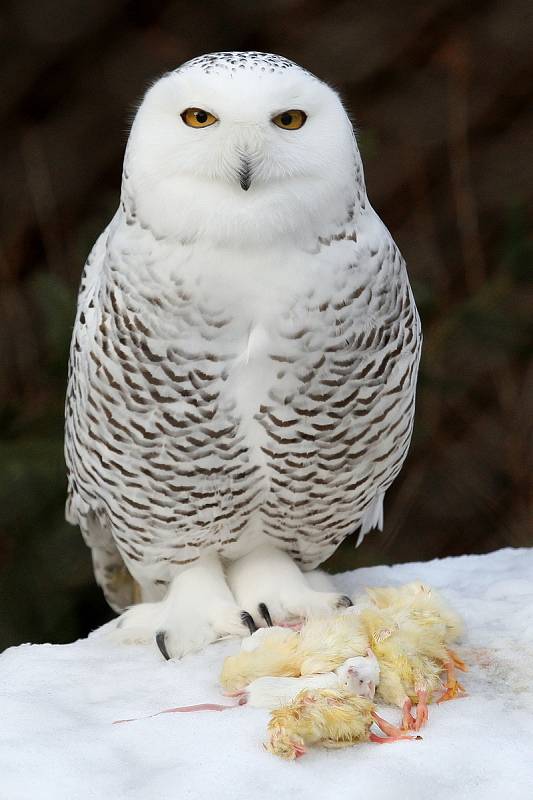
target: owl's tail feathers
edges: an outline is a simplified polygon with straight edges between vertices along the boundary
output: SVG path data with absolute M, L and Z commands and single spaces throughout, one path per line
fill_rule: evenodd
M 376 528 L 383 531 L 383 511 L 384 493 L 379 493 L 374 499 L 365 512 L 361 520 L 361 526 L 358 538 L 356 544 L 356 548 L 360 545 L 365 535 L 370 531 Z
M 96 581 L 103 591 L 106 600 L 113 610 L 120 613 L 133 604 L 140 601 L 139 587 L 129 572 L 115 543 L 110 528 L 95 513 L 91 512 L 80 522 L 80 526 L 84 540 L 91 549 L 94 573 Z

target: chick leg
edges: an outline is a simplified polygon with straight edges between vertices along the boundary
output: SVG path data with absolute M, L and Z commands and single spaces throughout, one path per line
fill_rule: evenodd
M 385 702 L 396 706 L 402 710 L 402 717 L 401 726 L 403 730 L 409 730 L 413 728 L 415 720 L 411 713 L 412 703 L 407 693 L 406 688 L 394 664 L 382 660 L 380 663 L 380 681 L 377 690 L 379 697 Z
M 464 687 L 459 682 L 456 677 L 456 665 L 454 660 L 452 657 L 444 664 L 447 674 L 446 689 L 437 702 L 439 703 L 447 701 L 466 694 Z
M 406 697 L 402 705 L 402 730 L 408 730 L 413 729 L 416 721 L 412 714 L 411 715 L 412 704 L 411 700 L 407 697 Z
M 420 689 L 417 692 L 418 702 L 416 710 L 416 719 L 414 722 L 413 728 L 416 732 L 427 723 L 429 714 L 428 709 L 428 691 Z
M 419 737 L 413 737 L 405 734 L 403 730 L 391 724 L 379 716 L 376 712 L 372 711 L 371 715 L 378 728 L 387 735 L 384 737 L 371 733 L 369 737 L 372 742 L 379 743 L 383 743 L 392 742 L 400 740 L 411 740 L 414 738 L 421 738 Z
M 453 662 L 455 666 L 455 668 L 463 672 L 468 672 L 468 667 L 464 661 L 452 650 L 448 648 L 448 654 L 450 658 Z
M 317 591 L 312 588 L 299 568 L 288 554 L 270 545 L 262 545 L 243 557 L 227 565 L 226 573 L 229 586 L 239 606 L 247 611 L 257 626 L 271 625 L 315 615 L 324 615 L 332 612 L 337 608 L 351 605 L 351 599 L 337 592 Z

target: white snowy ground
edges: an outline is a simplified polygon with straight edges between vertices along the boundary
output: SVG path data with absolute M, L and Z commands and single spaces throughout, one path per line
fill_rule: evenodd
M 437 588 L 466 618 L 467 636 L 459 651 L 472 668 L 464 678 L 469 697 L 430 708 L 430 719 L 421 741 L 379 745 L 367 744 L 335 751 L 314 749 L 296 762 L 283 762 L 262 749 L 269 712 L 243 707 L 221 712 L 169 714 L 113 726 L 112 720 L 147 715 L 169 707 L 201 702 L 223 702 L 216 685 L 223 658 L 238 649 L 237 641 L 220 642 L 203 653 L 166 663 L 152 647 L 115 645 L 98 634 L 70 645 L 25 645 L 7 650 L 0 658 L 0 800 L 164 800 L 168 798 L 272 800 L 304 798 L 434 800 L 529 800 L 533 795 L 533 550 L 504 550 L 485 556 L 468 556 L 424 563 L 362 569 L 336 576 L 339 589 L 350 594 L 367 585 L 399 584 L 419 578 Z M 398 711 L 385 706 L 381 713 L 392 721 L 398 720 Z

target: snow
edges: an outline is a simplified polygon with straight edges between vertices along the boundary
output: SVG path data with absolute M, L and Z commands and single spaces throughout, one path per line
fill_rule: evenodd
M 313 750 L 296 762 L 284 762 L 263 750 L 268 711 L 244 707 L 218 712 L 167 714 L 114 726 L 113 720 L 148 715 L 169 707 L 205 702 L 224 702 L 216 686 L 223 658 L 237 650 L 239 643 L 228 639 L 178 662 L 164 662 L 154 648 L 118 645 L 106 639 L 101 630 L 86 639 L 67 645 L 24 645 L 6 650 L 0 658 L 0 800 L 122 800 L 204 799 L 321 798 L 418 799 L 523 800 L 533 796 L 533 549 L 506 549 L 488 555 L 451 558 L 424 563 L 362 569 L 334 577 L 341 591 L 352 594 L 366 585 L 400 584 L 418 578 L 438 589 L 465 616 L 467 636 L 458 650 L 471 667 L 464 679 L 468 697 L 430 708 L 430 719 L 421 741 L 382 745 L 366 744 L 342 750 Z M 399 711 L 385 706 L 380 713 L 397 722 Z

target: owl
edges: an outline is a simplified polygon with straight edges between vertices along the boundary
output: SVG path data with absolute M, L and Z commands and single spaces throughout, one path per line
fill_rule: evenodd
M 125 154 L 119 209 L 94 246 L 83 271 L 72 340 L 66 406 L 67 520 L 79 526 L 92 555 L 95 576 L 112 608 L 122 613 L 116 622 L 116 636 L 124 641 L 156 641 L 165 656 L 181 656 L 222 636 L 241 635 L 259 626 L 328 611 L 350 601 L 333 591 L 315 591 L 305 574 L 329 557 L 347 536 L 382 526 L 384 495 L 404 463 L 412 432 L 421 337 L 420 323 L 402 257 L 389 232 L 368 202 L 360 156 L 351 123 L 335 90 L 284 57 L 254 52 L 224 52 L 198 57 L 162 77 L 148 90 L 135 116 Z

